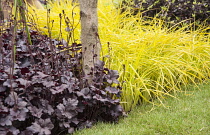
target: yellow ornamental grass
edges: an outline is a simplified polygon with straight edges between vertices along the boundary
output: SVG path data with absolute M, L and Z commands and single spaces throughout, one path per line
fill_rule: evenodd
M 57 39 L 65 39 L 66 41 L 73 42 L 77 42 L 74 40 L 79 40 L 80 38 L 80 24 L 79 5 L 76 3 L 73 4 L 73 3 L 69 1 L 67 1 L 63 0 L 65 1 L 61 1 L 49 2 L 49 3 L 44 10 L 40 9 L 36 9 L 33 7 L 29 7 L 29 18 L 33 21 L 35 22 L 36 26 L 39 30 L 40 31 L 47 35 Z
M 99 34 L 101 39 L 103 56 L 108 65 L 111 69 L 118 70 L 120 74 L 120 79 L 123 83 L 121 102 L 125 110 L 128 111 L 137 105 L 146 102 L 154 103 L 152 99 L 156 99 L 161 103 L 165 96 L 165 95 L 172 96 L 171 94 L 181 90 L 185 86 L 189 84 L 196 84 L 210 77 L 210 36 L 201 29 L 196 31 L 184 31 L 189 25 L 176 31 L 176 25 L 170 29 L 166 27 L 162 21 L 154 18 L 153 20 L 147 21 L 147 19 L 141 17 L 141 15 L 133 16 L 128 12 L 121 13 L 112 0 L 100 0 L 98 4 L 99 30 Z M 70 28 L 74 30 L 74 38 L 79 40 L 80 34 L 80 25 L 78 25 L 79 19 L 79 9 L 78 4 L 74 5 L 70 2 L 64 1 L 49 4 L 50 9 L 50 21 L 47 18 L 47 11 L 36 10 L 36 11 L 28 10 L 35 13 L 38 19 L 36 20 L 39 29 L 45 33 L 49 33 L 46 28 L 49 24 L 46 22 L 50 22 L 50 28 L 52 38 L 60 38 L 68 39 L 69 34 L 66 30 L 67 26 L 63 18 L 65 16 L 61 13 L 64 9 L 65 15 L 69 17 L 72 24 Z M 62 14 L 62 20 L 60 26 L 60 19 L 59 14 Z M 51 23 L 52 19 L 54 22 L 52 27 Z

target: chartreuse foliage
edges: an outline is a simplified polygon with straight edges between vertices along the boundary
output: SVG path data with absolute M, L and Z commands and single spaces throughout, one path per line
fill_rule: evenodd
M 71 1 L 67 1 L 63 0 L 65 1 L 56 1 L 53 3 L 49 1 L 47 7 L 46 5 L 47 10 L 37 9 L 31 7 L 27 10 L 29 10 L 29 15 L 31 15 L 31 19 L 30 21 L 35 23 L 38 26 L 39 30 L 43 32 L 43 33 L 53 37 L 53 38 L 66 39 L 67 41 L 67 38 L 69 42 L 74 42 L 80 38 L 80 24 L 79 7 L 78 3 L 72 3 Z
M 98 18 L 99 16 L 99 30 L 102 46 L 102 52 L 103 58 L 111 64 L 107 64 L 107 66 L 120 72 L 120 79 L 123 84 L 121 103 L 127 112 L 137 105 L 146 102 L 152 102 L 154 98 L 158 99 L 159 103 L 162 103 L 162 98 L 166 95 L 170 96 L 171 92 L 179 91 L 182 87 L 192 83 L 195 84 L 209 77 L 210 73 L 209 67 L 210 65 L 210 36 L 204 31 L 206 30 L 204 26 L 200 26 L 200 28 L 193 32 L 193 24 L 190 24 L 182 28 L 182 27 L 176 30 L 178 26 L 174 25 L 173 27 L 169 28 L 160 20 L 154 18 L 152 21 L 146 21 L 142 18 L 140 13 L 135 16 L 131 15 L 129 11 L 121 13 L 121 9 L 117 9 L 111 0 L 105 0 L 103 1 L 99 1 Z M 53 3 L 48 6 L 51 8 L 50 18 L 55 20 L 52 29 L 52 36 L 55 38 L 59 37 L 60 29 L 59 18 L 59 14 L 62 14 L 63 9 L 66 15 L 79 14 L 78 8 L 73 5 L 74 11 L 72 12 L 71 4 L 62 0 L 61 3 Z M 40 28 L 47 33 L 47 30 L 42 29 L 46 26 L 46 16 L 41 12 L 46 12 L 37 10 L 36 13 L 38 20 L 37 22 Z M 67 28 L 65 23 L 62 23 L 62 34 L 65 40 L 67 36 L 64 29 Z M 79 38 L 80 32 L 73 29 L 74 36 Z M 78 22 L 79 17 L 73 18 L 70 21 Z M 189 31 L 183 31 L 188 27 L 189 27 Z M 68 6 L 62 6 L 67 3 Z

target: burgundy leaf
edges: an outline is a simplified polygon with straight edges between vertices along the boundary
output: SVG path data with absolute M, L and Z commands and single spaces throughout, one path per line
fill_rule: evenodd
M 72 127 L 68 129 L 68 133 L 71 134 L 74 132 L 74 127 L 73 129 Z
M 109 70 L 108 73 L 107 77 L 106 75 L 107 81 L 107 82 L 111 84 L 114 83 L 118 84 L 119 82 L 117 79 L 119 78 L 119 74 L 118 71 L 114 70 Z
M 12 74 L 10 73 L 16 74 L 17 72 L 18 71 L 14 69 L 12 73 L 12 68 L 8 68 L 4 70 L 7 74 Z
M 63 92 L 64 90 L 68 88 L 68 85 L 65 84 L 61 84 L 61 85 L 50 89 L 50 91 L 53 93 L 51 94 L 55 94 Z
M 60 105 L 57 105 L 57 107 L 61 113 L 61 114 L 69 119 L 73 118 L 76 114 L 76 113 L 74 110 L 73 112 L 71 108 L 65 108 L 67 107 L 62 104 L 58 104 Z
M 17 83 L 14 82 L 9 79 L 6 79 L 8 80 L 4 82 L 3 85 L 4 86 L 6 86 L 10 88 L 11 87 L 11 83 L 13 88 L 17 86 Z
M 2 127 L 0 126 L 0 135 L 7 135 L 8 129 L 6 129 L 6 127 Z M 1 124 L 0 124 L 1 125 Z
M 15 120 L 24 121 L 25 120 L 27 115 L 28 109 L 24 108 L 20 109 L 11 108 L 13 109 L 10 109 L 10 114 L 13 118 Z
M 18 96 L 16 92 L 11 92 L 7 98 L 5 99 L 5 103 L 7 103 L 7 104 L 12 106 L 12 104 L 13 106 L 16 102 L 17 104 Z
M 42 72 L 37 72 L 39 78 L 44 78 L 50 76 L 48 75 L 47 75 Z
M 101 96 L 97 94 L 98 95 L 93 96 L 93 99 L 96 99 L 97 101 L 104 102 L 109 102 L 109 100 L 105 98 L 104 98 Z
M 8 116 L 4 118 L 0 118 L 0 125 L 3 126 L 8 126 L 12 125 L 13 118 L 11 117 L 13 116 L 8 115 Z
M 18 109 L 25 109 L 27 104 L 27 102 L 23 101 L 20 100 L 22 99 L 19 100 L 17 105 Z
M 29 130 L 33 132 L 33 133 L 37 133 L 41 135 L 49 135 L 51 134 L 51 130 L 55 127 L 54 126 L 49 118 L 45 119 L 44 121 L 44 119 L 40 119 L 34 122 L 34 124 L 33 122 L 31 126 L 27 128 Z
M 104 67 L 104 62 L 100 60 L 97 60 L 95 64 L 95 66 L 101 69 Z
M 53 87 L 51 86 L 55 86 L 55 82 L 51 81 L 43 81 L 43 85 L 47 87 L 48 88 Z
M 25 68 L 31 65 L 31 62 L 30 58 L 26 57 L 23 57 L 25 58 L 21 60 L 20 68 L 21 66 L 21 68 Z
M 4 106 L 2 102 L 0 100 L 0 115 L 2 111 L 3 112 L 8 112 L 8 108 Z
M 29 68 L 21 68 L 21 74 L 24 75 L 25 75 L 25 74 L 30 72 Z
M 36 134 L 40 135 L 49 134 L 55 135 L 73 133 L 77 129 L 88 127 L 91 127 L 93 123 L 100 120 L 114 122 L 121 116 L 123 110 L 120 107 L 120 99 L 112 99 L 113 94 L 120 97 L 120 88 L 112 87 L 112 83 L 118 83 L 118 79 L 119 75 L 117 71 L 106 68 L 105 69 L 103 61 L 97 61 L 93 68 L 94 73 L 93 83 L 90 87 L 86 79 L 90 76 L 84 76 L 82 69 L 82 52 L 76 52 L 81 48 L 82 44 L 73 43 L 66 46 L 62 45 L 62 42 L 54 39 L 52 39 L 35 31 L 30 31 L 30 34 L 32 45 L 28 45 L 28 36 L 24 30 L 19 30 L 15 32 L 17 35 L 13 34 L 13 29 L 7 29 L 5 32 L 0 34 L 0 44 L 2 44 L 2 48 L 0 48 L 0 63 L 3 63 L 0 68 L 0 134 L 12 134 L 29 135 Z M 12 52 L 14 45 L 10 40 L 15 39 L 16 45 L 16 51 L 14 67 L 12 61 Z M 10 75 L 12 70 L 10 69 L 14 69 L 12 76 Z M 7 133 L 3 131 L 7 129 Z M 71 50 L 74 51 L 72 54 Z
M 28 107 L 28 109 L 34 117 L 41 118 L 41 117 L 43 113 L 42 112 L 43 110 L 38 108 L 34 106 L 32 107 Z
M 66 122 L 65 120 L 63 123 L 63 121 L 59 123 L 59 126 L 62 127 L 69 128 L 70 127 L 70 123 L 72 122 L 68 121 Z
M 123 109 L 120 105 L 116 105 L 118 106 L 113 106 L 109 109 L 112 111 L 110 111 L 112 116 L 114 117 L 118 117 L 122 115 Z
M 21 132 L 19 130 L 12 126 L 9 128 L 9 130 L 13 135 L 17 135 Z
M 116 89 L 118 88 L 108 86 L 108 87 L 105 88 L 105 90 L 111 94 L 118 94 L 119 93 L 119 89 Z
M 90 93 L 89 95 L 90 89 L 88 88 L 83 88 L 82 90 L 77 92 L 77 94 L 80 98 L 81 96 L 86 99 L 90 99 L 91 97 Z
M 0 92 L 4 92 L 6 89 L 6 87 L 2 85 L 0 85 Z
M 78 102 L 78 100 L 74 99 L 67 99 L 67 100 L 63 98 L 63 104 L 59 103 L 61 104 L 57 105 L 57 107 L 61 113 L 63 115 L 70 119 L 74 117 L 77 113 L 76 110 Z
M 27 129 L 23 131 L 22 131 L 20 135 L 32 135 L 33 133 L 33 132 Z
M 21 78 L 15 80 L 20 83 L 22 85 L 26 87 L 31 81 L 25 80 Z
M 63 103 L 64 105 L 72 108 L 73 111 L 76 107 L 78 103 L 78 100 L 74 99 L 67 99 L 67 100 L 63 98 Z
M 49 101 L 41 99 L 40 101 L 41 101 L 43 111 L 48 114 L 51 115 L 54 111 L 53 107 L 49 104 Z

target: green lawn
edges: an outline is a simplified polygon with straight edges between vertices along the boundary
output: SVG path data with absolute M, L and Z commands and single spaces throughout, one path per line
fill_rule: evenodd
M 210 82 L 199 86 L 200 90 L 192 87 L 187 90 L 187 92 L 183 92 L 178 94 L 179 99 L 171 98 L 167 98 L 164 102 L 165 106 L 154 106 L 150 104 L 140 106 L 134 109 L 127 117 L 120 120 L 118 124 L 111 124 L 99 123 L 91 128 L 92 129 L 87 129 L 76 132 L 74 135 L 210 135 Z

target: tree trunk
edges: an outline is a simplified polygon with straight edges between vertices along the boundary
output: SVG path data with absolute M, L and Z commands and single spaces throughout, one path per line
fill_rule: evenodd
M 98 0 L 79 0 L 80 6 L 81 25 L 81 40 L 82 44 L 83 62 L 83 69 L 84 73 L 88 80 L 88 83 L 91 84 L 92 82 L 93 75 L 94 71 L 93 72 L 94 63 L 99 60 L 100 56 L 100 46 L 98 34 L 98 25 L 97 6 Z
M 2 6 L 2 0 L 0 0 L 0 20 L 4 20 L 4 16 Z
M 10 19 L 10 15 L 12 14 L 12 6 L 11 8 L 12 4 L 14 7 L 14 0 L 0 0 L 0 5 L 1 3 L 0 8 L 0 19 Z M 44 8 L 40 2 L 38 1 L 40 0 L 26 0 L 25 2 L 26 2 L 30 5 L 34 6 L 35 7 L 38 9 L 44 9 Z M 23 3 L 24 1 L 24 0 L 22 1 Z

